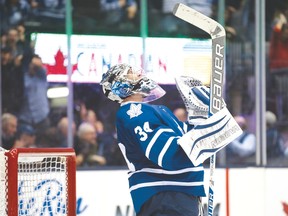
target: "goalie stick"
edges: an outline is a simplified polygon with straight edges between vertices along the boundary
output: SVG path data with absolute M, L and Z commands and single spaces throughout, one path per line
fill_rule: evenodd
M 222 108 L 223 99 L 223 95 L 225 64 L 225 45 L 226 35 L 225 30 L 221 24 L 197 11 L 181 3 L 179 3 L 174 6 L 173 13 L 175 16 L 203 30 L 208 33 L 211 37 L 212 41 L 212 68 L 210 84 L 210 99 L 209 114 L 210 116 L 217 112 Z M 213 216 L 214 206 L 214 175 L 216 159 L 216 153 L 210 157 L 210 173 L 209 188 L 208 207 L 207 211 L 209 216 Z

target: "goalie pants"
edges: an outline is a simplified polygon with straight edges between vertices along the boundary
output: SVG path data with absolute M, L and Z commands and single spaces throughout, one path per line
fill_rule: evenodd
M 139 216 L 193 216 L 203 216 L 203 210 L 201 201 L 201 197 L 192 196 L 184 193 L 171 191 L 164 191 L 166 192 L 161 192 L 157 194 L 152 197 L 142 206 L 141 211 L 136 215 Z

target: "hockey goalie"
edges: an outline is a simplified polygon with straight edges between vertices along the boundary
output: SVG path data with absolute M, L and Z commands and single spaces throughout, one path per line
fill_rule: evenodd
M 236 132 L 231 134 L 232 138 L 228 138 L 228 132 L 238 128 L 229 112 L 225 107 L 220 111 L 208 118 L 209 94 L 209 88 L 202 85 L 194 86 L 189 83 L 192 79 L 181 78 L 177 83 L 189 114 L 188 122 L 180 122 L 165 105 L 153 105 L 148 103 L 163 96 L 165 92 L 157 83 L 148 77 L 143 69 L 126 64 L 116 64 L 103 74 L 101 83 L 105 96 L 109 99 L 120 104 L 116 117 L 116 125 L 118 144 L 126 161 L 129 171 L 128 176 L 130 193 L 137 216 L 159 215 L 196 216 L 202 215 L 201 198 L 205 196 L 204 181 L 204 169 L 202 163 L 209 156 L 209 152 L 216 152 L 235 137 Z

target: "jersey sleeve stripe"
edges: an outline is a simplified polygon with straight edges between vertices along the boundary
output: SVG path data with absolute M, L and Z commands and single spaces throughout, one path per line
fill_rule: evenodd
M 146 157 L 149 158 L 150 152 L 155 142 L 160 135 L 164 132 L 173 132 L 173 130 L 169 128 L 167 130 L 167 128 L 165 129 L 159 129 L 150 141 L 146 149 L 145 154 Z
M 202 171 L 204 170 L 203 166 L 200 166 L 196 167 L 191 167 L 178 170 L 167 170 L 151 168 L 143 168 L 143 169 L 132 172 L 131 171 L 128 175 L 129 177 L 134 174 L 143 172 L 150 173 L 163 174 L 168 175 L 183 174 L 181 173 L 192 172 Z
M 183 123 L 183 128 L 184 134 L 188 132 L 188 127 L 186 123 Z
M 130 187 L 130 192 L 137 189 L 145 187 L 166 186 L 189 186 L 187 187 L 196 186 L 202 186 L 203 184 L 203 182 L 184 182 L 168 181 L 160 181 L 156 182 L 150 182 L 137 184 Z
M 185 133 L 182 127 L 180 127 L 180 126 L 174 118 L 173 120 L 177 126 L 179 130 L 179 132 L 180 130 L 183 135 Z
M 162 167 L 162 161 L 164 156 L 172 142 L 176 137 L 170 137 L 162 149 L 159 155 L 158 160 L 158 165 Z

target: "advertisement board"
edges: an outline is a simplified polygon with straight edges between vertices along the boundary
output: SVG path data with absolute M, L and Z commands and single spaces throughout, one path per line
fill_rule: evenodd
M 214 206 L 214 216 L 272 216 L 288 216 L 288 170 L 284 168 L 280 169 L 264 168 L 244 168 L 226 169 L 218 168 L 215 171 Z M 129 192 L 126 170 L 115 170 L 111 171 L 77 171 L 77 215 L 86 216 L 135 216 L 132 203 Z M 206 188 L 206 192 L 208 189 L 209 170 L 205 170 Z M 207 197 L 202 199 L 205 210 L 207 207 Z
M 71 57 L 72 71 L 71 80 L 74 82 L 82 82 L 96 83 L 100 82 L 103 73 L 114 64 L 121 63 L 125 63 L 144 68 L 149 76 L 160 84 L 175 84 L 174 77 L 183 74 L 189 74 L 191 77 L 197 73 L 197 78 L 202 79 L 210 79 L 209 72 L 211 69 L 211 39 L 167 38 L 145 38 L 145 51 L 143 47 L 144 40 L 140 37 L 114 36 L 80 35 L 71 35 Z M 47 78 L 49 82 L 67 82 L 67 55 L 68 51 L 67 42 L 67 35 L 61 34 L 33 33 L 31 38 L 35 46 L 35 53 L 41 57 L 44 64 L 47 69 Z
M 217 168 L 215 171 L 214 204 L 214 211 L 213 216 L 276 216 L 288 216 L 288 175 L 287 168 L 279 168 L 275 169 L 269 168 L 241 168 L 227 169 Z M 77 216 L 135 216 L 133 205 L 130 196 L 127 177 L 128 177 L 128 170 L 80 170 L 76 172 Z M 65 205 L 61 196 L 64 185 L 48 176 L 46 181 L 44 176 L 39 182 L 35 180 L 35 190 L 34 197 L 26 197 L 25 179 L 20 182 L 18 190 L 19 194 L 20 212 L 35 211 L 34 216 L 38 212 L 42 213 L 38 215 L 58 215 L 61 211 L 61 206 Z M 206 195 L 208 191 L 209 170 L 205 169 Z M 208 197 L 204 197 L 202 201 L 206 213 Z M 48 178 L 53 187 L 47 186 Z
M 127 170 L 115 170 L 113 171 L 77 171 L 77 215 L 86 216 L 135 216 L 132 202 L 129 191 Z M 217 215 L 225 216 L 226 207 L 225 186 L 225 170 L 221 169 L 217 169 L 215 175 L 215 179 L 217 179 L 215 190 L 215 197 L 214 201 L 215 207 L 214 211 L 216 216 Z M 207 198 L 203 198 L 202 202 L 206 211 L 207 206 Z M 209 178 L 209 173 L 205 171 L 205 179 Z M 208 186 L 206 189 L 206 194 L 208 191 Z

